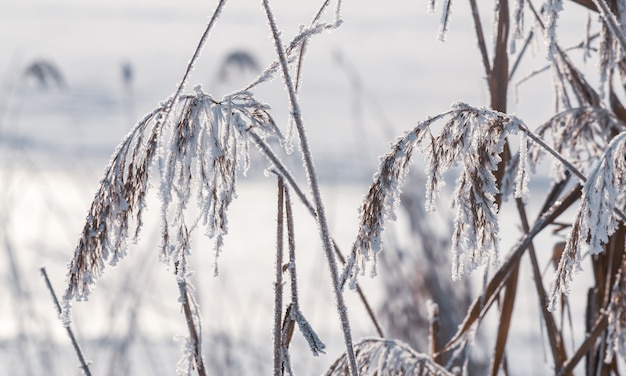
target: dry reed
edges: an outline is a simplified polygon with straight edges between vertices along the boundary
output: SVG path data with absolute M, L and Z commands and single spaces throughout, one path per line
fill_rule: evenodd
M 489 93 L 489 108 L 458 102 L 450 110 L 420 122 L 396 141 L 382 159 L 361 206 L 358 232 L 342 271 L 338 264 L 344 260 L 330 233 L 298 95 L 306 47 L 312 36 L 341 26 L 341 1 L 337 2 L 332 23 L 319 21 L 331 3 L 325 0 L 311 22 L 285 45 L 268 0 L 262 2 L 277 57 L 248 87 L 217 100 L 197 86 L 192 93 L 183 93 L 190 71 L 226 1 L 220 1 L 174 95 L 137 123 L 115 152 L 98 189 L 69 268 L 63 311 L 68 326 L 70 301 L 85 299 L 107 263 L 113 265 L 126 255 L 126 241 L 137 237 L 142 227 L 146 195 L 151 177 L 158 176 L 162 230 L 159 258 L 174 272 L 180 289 L 180 300 L 188 324 L 189 338 L 179 370 L 188 375 L 195 368 L 200 375 L 206 374 L 203 355 L 201 323 L 189 278 L 192 272 L 190 234 L 200 226 L 214 242 L 215 270 L 228 228 L 227 210 L 235 197 L 238 174 L 247 170 L 251 145 L 267 157 L 279 181 L 278 191 L 274 318 L 274 375 L 294 374 L 289 347 L 296 325 L 307 341 L 313 355 L 322 354 L 326 348 L 300 309 L 295 263 L 296 251 L 290 193 L 291 188 L 314 216 L 331 280 L 345 351 L 328 370 L 327 375 L 389 374 L 446 375 L 468 372 L 472 347 L 477 345 L 476 330 L 495 306 L 498 312 L 489 373 L 495 375 L 508 368 L 507 354 L 519 284 L 527 282 L 534 287 L 541 308 L 539 317 L 547 333 L 555 374 L 570 374 L 585 356 L 588 374 L 618 373 L 616 356 L 626 354 L 624 279 L 626 204 L 626 137 L 624 111 L 611 83 L 614 72 L 624 75 L 626 42 L 622 29 L 624 2 L 577 1 L 601 14 L 599 57 L 602 81 L 597 91 L 558 42 L 557 31 L 563 1 L 547 1 L 539 13 L 531 1 L 516 1 L 512 11 L 507 0 L 496 1 L 493 26 L 494 46 L 488 49 L 477 1 L 469 1 Z M 440 339 L 444 331 L 438 318 L 452 315 L 443 303 L 430 306 L 430 355 L 425 355 L 399 341 L 387 338 L 367 339 L 354 345 L 344 293 L 345 284 L 358 289 L 357 280 L 368 268 L 374 276 L 383 253 L 383 234 L 386 222 L 395 218 L 414 153 L 423 152 L 426 165 L 425 208 L 433 212 L 448 171 L 459 167 L 452 203 L 455 213 L 450 236 L 452 279 L 461 279 L 480 267 L 486 270 L 483 291 L 473 299 L 455 333 Z M 519 118 L 506 112 L 511 77 L 533 35 L 544 35 L 555 90 L 555 114 L 534 132 Z M 281 73 L 287 91 L 292 122 L 297 135 L 311 202 L 266 139 L 279 139 L 281 147 L 290 152 L 290 140 L 273 120 L 270 108 L 253 94 L 252 90 Z M 583 263 L 583 248 L 586 242 L 595 285 L 589 293 L 586 338 L 568 353 L 563 342 L 567 330 L 558 326 L 553 311 Z M 559 260 L 554 287 L 547 293 L 533 241 L 578 202 L 578 210 Z M 536 199 L 529 183 L 535 167 L 546 153 L 554 158 L 553 185 L 535 222 L 528 219 L 523 199 Z M 523 231 L 517 244 L 503 257 L 500 248 L 500 210 L 513 194 Z M 516 40 L 523 40 L 525 15 L 535 19 L 512 70 L 509 66 Z M 444 1 L 439 39 L 443 40 L 450 25 L 451 1 Z M 523 255 L 529 254 L 533 274 L 528 282 L 519 271 Z M 283 272 L 289 272 L 290 301 L 286 306 L 283 297 Z M 284 266 L 283 237 L 286 228 L 290 260 Z M 189 204 L 200 206 L 200 216 L 190 215 Z M 369 310 L 370 317 L 382 336 L 377 317 Z M 514 150 L 511 141 L 517 137 L 519 148 Z M 433 298 L 442 294 L 431 285 Z M 587 53 L 591 38 L 585 38 Z M 608 104 L 604 90 L 609 86 Z

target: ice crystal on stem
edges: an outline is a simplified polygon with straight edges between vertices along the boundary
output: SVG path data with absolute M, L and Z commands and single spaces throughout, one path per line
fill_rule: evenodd
M 427 7 L 428 13 L 434 14 L 433 13 L 435 12 L 436 0 L 428 0 L 427 3 Z
M 442 7 L 442 16 L 440 26 L 440 28 L 437 39 L 442 42 L 446 41 L 445 40 L 449 25 L 449 22 L 451 14 L 452 0 L 444 0 Z
M 545 34 L 546 42 L 548 45 L 548 58 L 551 59 L 556 52 L 557 46 L 556 40 L 557 38 L 556 33 L 557 27 L 557 23 L 559 12 L 563 10 L 562 0 L 548 0 L 544 6 L 543 10 L 546 18 L 545 23 L 546 25 L 545 30 Z
M 528 186 L 530 178 L 529 169 L 529 158 L 528 154 L 529 142 L 526 132 L 522 132 L 520 138 L 520 147 L 519 152 L 516 158 L 517 164 L 517 171 L 515 179 L 515 197 L 520 198 L 525 197 L 529 192 Z
M 177 375 L 190 375 L 192 369 L 197 369 L 200 375 L 206 375 L 202 349 L 202 323 L 200 314 L 197 303 L 195 299 L 195 289 L 189 281 L 191 273 L 184 271 L 177 276 L 180 294 L 179 301 L 182 306 L 182 310 L 185 316 L 189 333 L 188 337 L 184 339 L 183 350 L 183 354 L 177 365 Z
M 513 21 L 513 33 L 510 42 L 510 54 L 514 54 L 516 51 L 516 42 L 523 38 L 524 22 L 524 0 L 514 0 Z
M 294 222 L 292 206 L 289 190 L 285 187 L 284 191 L 285 195 L 285 209 L 288 234 L 289 260 L 287 267 L 290 277 L 291 299 L 286 316 L 286 320 L 296 323 L 308 344 L 313 355 L 317 356 L 325 352 L 326 345 L 321 340 L 301 311 L 299 300 L 296 266 L 296 258 L 295 237 Z

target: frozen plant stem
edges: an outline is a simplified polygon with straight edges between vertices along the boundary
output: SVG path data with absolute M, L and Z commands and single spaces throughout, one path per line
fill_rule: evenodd
M 199 57 L 203 47 L 212 29 L 220 15 L 223 8 L 227 0 L 220 0 L 214 11 L 208 24 L 198 43 L 193 55 L 188 64 L 182 79 L 180 83 L 178 84 L 176 92 L 168 103 L 165 111 L 165 115 L 161 123 L 157 123 L 156 128 L 158 129 L 161 125 L 166 123 L 173 107 L 174 107 L 184 88 L 195 63 Z
M 315 218 L 317 218 L 315 210 L 289 171 L 271 149 L 257 134 L 250 130 L 248 132 L 255 144 L 269 160 L 277 171 L 273 172 L 282 179 L 289 183 L 311 215 Z M 357 282 L 356 290 L 376 330 L 379 337 L 386 338 L 383 330 L 360 285 Z M 345 258 L 340 250 L 332 238 L 330 238 L 336 255 L 341 263 L 345 265 Z
M 199 42 L 190 61 L 189 62 L 183 77 L 178 87 L 171 104 L 170 107 L 174 104 L 176 100 L 180 95 L 184 87 L 193 68 L 194 63 L 197 60 L 210 32 L 218 18 L 227 0 L 220 0 Z
M 189 300 L 189 295 L 186 281 L 182 279 L 178 282 L 182 303 L 183 309 L 185 316 L 191 340 L 193 341 L 193 354 L 199 376 L 206 376 L 207 374 L 204 365 L 200 348 L 201 340 L 200 336 L 196 328 L 194 317 Z
M 66 325 L 68 326 L 64 326 L 73 346 L 78 358 L 84 373 L 87 376 L 92 376 L 88 366 L 81 349 L 74 335 L 70 325 Z M 41 267 L 40 271 L 44 279 L 46 285 L 53 299 L 56 308 L 59 315 L 62 313 L 62 309 L 58 299 L 50 281 L 46 271 L 45 267 Z
M 282 349 L 283 345 L 281 339 L 282 339 L 281 330 L 283 301 L 282 297 L 283 291 L 282 270 L 283 256 L 283 241 L 284 237 L 283 233 L 284 201 L 284 183 L 282 177 L 278 176 L 278 196 L 277 219 L 276 268 L 275 294 L 274 329 L 274 376 L 280 376 L 282 372 Z
M 301 112 L 293 83 L 289 71 L 288 63 L 278 29 L 268 0 L 263 0 L 263 7 L 267 16 L 277 54 L 279 59 L 290 101 L 292 113 L 300 141 L 300 145 L 307 177 L 309 182 L 317 215 L 317 221 L 324 250 L 329 267 L 338 311 L 342 327 L 346 349 L 350 374 L 354 376 L 358 376 L 356 361 L 354 354 L 352 339 L 347 310 L 342 292 L 340 288 L 338 272 L 336 260 L 333 254 L 333 247 L 330 237 L 320 191 L 304 126 Z

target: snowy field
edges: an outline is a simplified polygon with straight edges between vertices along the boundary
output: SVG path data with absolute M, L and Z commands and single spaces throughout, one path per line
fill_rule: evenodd
M 173 93 L 206 25 L 214 1 L 142 1 L 0 0 L 0 279 L 0 375 L 78 375 L 77 362 L 39 271 L 45 266 L 58 295 L 65 289 L 66 269 L 103 170 L 117 144 L 137 120 Z M 459 99 L 477 106 L 488 105 L 481 64 L 466 3 L 456 4 L 446 43 L 436 42 L 440 15 L 427 14 L 426 1 L 344 1 L 344 24 L 337 30 L 315 37 L 307 50 L 300 98 L 333 236 L 341 249 L 349 250 L 357 231 L 358 209 L 379 159 L 394 139 L 419 121 L 448 109 Z M 270 374 L 272 355 L 271 347 L 276 206 L 276 181 L 262 173 L 269 164 L 256 154 L 248 177 L 239 178 L 237 199 L 229 210 L 230 226 L 223 253 L 218 260 L 220 276 L 213 278 L 213 246 L 199 232 L 193 240 L 195 283 L 204 320 L 206 359 L 213 374 Z M 173 375 L 182 350 L 174 337 L 187 335 L 175 278 L 156 257 L 159 238 L 158 201 L 153 191 L 141 239 L 118 266 L 107 268 L 89 302 L 75 303 L 73 326 L 87 358 L 92 362 L 92 374 Z M 189 80 L 189 89 L 198 83 L 216 98 L 250 81 L 256 72 L 233 70 L 226 79 L 220 73 L 226 57 L 237 50 L 248 53 L 263 68 L 273 61 L 273 46 L 258 1 L 233 1 L 228 4 Z M 300 203 L 296 204 L 296 229 L 303 312 L 328 346 L 326 355 L 315 359 L 306 352 L 306 342 L 294 338 L 294 348 L 304 354 L 295 362 L 298 375 L 320 374 L 343 350 L 328 274 L 314 222 Z M 536 358 L 542 342 L 536 298 L 531 285 L 521 286 L 510 342 L 518 351 L 507 354 L 512 375 L 551 374 L 549 356 Z M 520 102 L 511 101 L 511 110 L 528 123 L 537 125 L 550 112 L 552 96 L 543 84 L 530 83 L 519 88 Z M 295 34 L 300 24 L 307 24 L 319 5 L 319 1 L 271 1 L 285 39 Z M 283 130 L 288 119 L 287 97 L 279 79 L 254 93 L 272 106 L 272 115 Z M 44 87 L 35 78 L 21 74 L 31 63 L 44 61 L 54 65 L 63 76 L 63 84 Z M 375 336 L 375 332 L 355 294 L 347 294 L 355 339 Z M 507 251 L 522 233 L 513 203 L 508 203 L 502 214 L 502 250 Z M 380 279 L 363 278 L 363 287 L 376 308 L 385 303 Z M 543 65 L 544 45 L 535 46 L 536 66 L 519 67 L 522 76 Z M 584 20 L 585 14 L 574 7 L 564 20 L 564 29 Z M 534 176 L 530 191 L 546 192 L 548 179 Z M 542 265 L 546 265 L 555 238 L 545 240 Z M 529 215 L 533 219 L 541 203 L 529 202 Z M 525 264 L 520 273 L 530 282 L 530 269 Z M 286 164 L 297 166 L 301 158 L 295 154 Z M 401 235 L 403 215 L 398 222 L 400 241 L 411 241 Z M 457 283 L 480 283 L 480 271 L 475 278 Z M 583 277 L 572 288 L 586 289 Z M 573 306 L 573 315 L 581 316 L 580 307 Z M 422 171 L 419 155 L 414 170 Z M 564 39 L 582 37 L 565 33 Z M 582 336 L 583 327 L 574 330 Z

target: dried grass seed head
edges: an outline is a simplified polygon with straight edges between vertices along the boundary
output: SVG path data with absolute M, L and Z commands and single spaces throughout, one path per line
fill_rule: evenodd
M 522 123 L 518 118 L 483 108 L 476 108 L 463 103 L 456 103 L 452 110 L 426 120 L 396 141 L 389 152 L 381 158 L 381 163 L 360 209 L 360 227 L 342 277 L 344 281 L 349 278 L 353 287 L 358 275 L 364 273 L 366 263 L 372 262 L 372 274 L 376 273 L 376 259 L 383 246 L 381 237 L 385 219 L 394 219 L 403 180 L 407 173 L 411 155 L 415 146 L 425 153 L 427 162 L 426 207 L 430 210 L 434 210 L 434 202 L 440 189 L 444 184 L 443 174 L 451 167 L 461 165 L 462 173 L 457 183 L 453 204 L 457 211 L 452 242 L 453 246 L 453 278 L 461 278 L 466 270 L 472 270 L 490 259 L 497 263 L 499 235 L 496 196 L 499 192 L 493 172 L 498 169 L 507 135 L 517 132 Z M 430 125 L 443 118 L 449 118 L 438 136 L 432 135 Z
M 217 257 L 228 229 L 226 212 L 230 203 L 236 196 L 235 188 L 237 172 L 249 164 L 247 131 L 253 128 L 263 137 L 278 136 L 267 106 L 258 101 L 249 93 L 241 93 L 237 96 L 217 102 L 198 88 L 193 94 L 183 95 L 178 103 L 171 106 L 170 122 L 162 123 L 171 103 L 166 102 L 145 116 L 122 141 L 112 156 L 93 201 L 72 259 L 69 263 L 64 305 L 69 308 L 69 300 L 86 300 L 91 289 L 107 264 L 114 265 L 126 255 L 128 238 L 136 240 L 143 224 L 142 216 L 151 177 L 151 167 L 158 160 L 161 181 L 159 193 L 162 219 L 161 260 L 181 272 L 185 271 L 185 257 L 190 251 L 190 233 L 200 224 L 206 228 L 207 235 L 215 239 L 215 252 Z M 192 213 L 189 205 L 193 200 L 199 208 L 200 215 L 189 218 Z M 68 312 L 65 321 L 69 323 Z
M 355 345 L 355 352 L 358 368 L 358 373 L 362 375 L 379 375 L 383 376 L 400 375 L 429 376 L 452 376 L 453 374 L 440 365 L 434 362 L 431 357 L 417 352 L 401 341 L 373 338 L 375 339 L 365 339 Z M 336 376 L 348 374 L 348 366 L 345 353 L 333 363 L 325 375 L 328 376 Z
M 567 237 L 566 244 L 557 269 L 555 282 L 552 287 L 550 301 L 550 308 L 555 310 L 556 300 L 561 293 L 568 294 L 570 283 L 574 277 L 574 273 L 581 270 L 582 245 L 588 242 L 590 254 L 597 254 L 603 251 L 608 239 L 616 230 L 619 224 L 626 222 L 624 214 L 626 210 L 626 159 L 626 130 L 613 139 L 590 174 L 583 187 L 581 202 L 571 230 Z
M 535 133 L 551 147 L 579 170 L 584 172 L 589 170 L 602 155 L 611 139 L 618 133 L 626 130 L 626 125 L 616 117 L 613 113 L 602 107 L 595 107 L 587 106 L 566 110 L 557 114 L 539 127 Z M 529 153 L 532 169 L 538 164 L 545 151 L 539 145 L 533 143 L 529 144 Z M 552 167 L 552 176 L 557 182 L 564 179 L 566 170 L 562 163 L 555 161 Z

